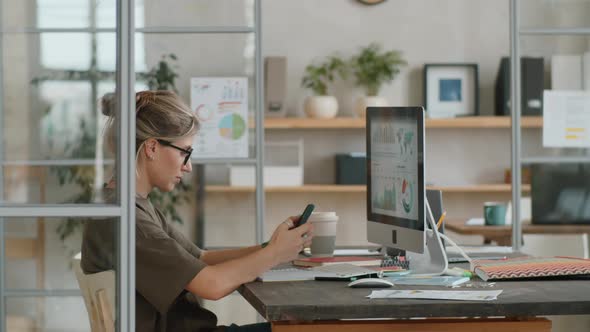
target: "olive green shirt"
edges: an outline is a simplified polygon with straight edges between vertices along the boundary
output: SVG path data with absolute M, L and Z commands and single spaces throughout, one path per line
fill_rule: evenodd
M 201 250 L 168 223 L 162 213 L 158 210 L 146 199 L 136 198 L 136 331 L 154 332 L 173 331 L 211 331 L 224 330 L 223 327 L 217 327 L 217 317 L 211 312 L 201 307 L 195 296 L 186 291 L 185 286 L 207 265 L 200 260 Z M 81 267 L 86 274 L 115 269 L 116 253 L 115 247 L 118 224 L 108 220 L 90 220 L 85 223 L 83 238 Z

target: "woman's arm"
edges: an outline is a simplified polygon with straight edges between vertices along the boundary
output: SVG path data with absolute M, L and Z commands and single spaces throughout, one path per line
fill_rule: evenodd
M 312 236 L 312 223 L 306 224 L 291 230 L 286 223 L 281 223 L 275 232 L 268 246 L 262 249 L 258 246 L 243 249 L 253 251 L 237 259 L 231 259 L 215 265 L 210 265 L 202 269 L 189 283 L 185 288 L 190 292 L 204 299 L 217 300 L 229 294 L 242 284 L 252 281 L 275 265 L 293 260 L 297 257 L 302 248 L 310 243 Z M 306 233 L 308 237 L 303 237 Z
M 202 249 L 200 259 L 208 265 L 215 265 L 231 260 L 243 257 L 253 253 L 261 249 L 261 245 L 253 246 L 235 249 L 209 250 L 203 250 Z
M 209 265 L 215 265 L 234 259 L 240 258 L 255 252 L 261 249 L 263 247 L 260 245 L 234 249 L 208 250 L 206 251 L 201 249 L 201 255 L 199 258 Z M 292 216 L 283 222 L 288 226 L 288 229 L 292 229 L 298 222 L 300 216 Z M 277 235 L 276 234 L 282 229 L 279 227 L 276 228 L 269 242 L 272 242 Z

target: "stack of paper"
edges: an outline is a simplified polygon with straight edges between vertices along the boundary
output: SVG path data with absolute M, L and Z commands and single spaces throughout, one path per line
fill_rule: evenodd
M 387 279 L 391 281 L 396 285 L 410 285 L 433 286 L 444 286 L 448 287 L 460 285 L 471 280 L 467 277 L 451 276 L 441 276 L 423 277 L 419 277 L 411 276 L 407 277 L 401 276 L 403 277 L 387 277 Z
M 434 299 L 449 300 L 472 301 L 488 301 L 497 300 L 497 296 L 501 294 L 502 290 L 471 291 L 449 291 L 427 290 L 375 290 L 366 297 L 373 299 L 401 298 L 412 299 Z

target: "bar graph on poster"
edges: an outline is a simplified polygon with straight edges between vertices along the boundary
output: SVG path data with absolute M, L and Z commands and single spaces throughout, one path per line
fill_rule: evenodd
M 248 97 L 247 78 L 196 77 L 191 79 L 191 108 L 200 122 L 200 129 L 195 137 L 193 159 L 219 158 L 248 158 Z

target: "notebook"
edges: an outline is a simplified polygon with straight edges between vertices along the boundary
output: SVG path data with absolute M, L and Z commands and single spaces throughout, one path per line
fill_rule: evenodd
M 506 279 L 537 278 L 565 276 L 585 275 L 590 274 L 590 259 L 566 257 L 519 257 L 517 258 L 511 258 L 503 260 L 476 260 L 472 262 L 472 269 L 483 281 Z
M 312 257 L 300 258 L 293 261 L 292 264 L 296 266 L 314 267 L 319 266 L 324 266 L 343 263 L 346 263 L 358 266 L 379 266 L 382 261 L 382 256 L 338 256 L 336 257 Z

